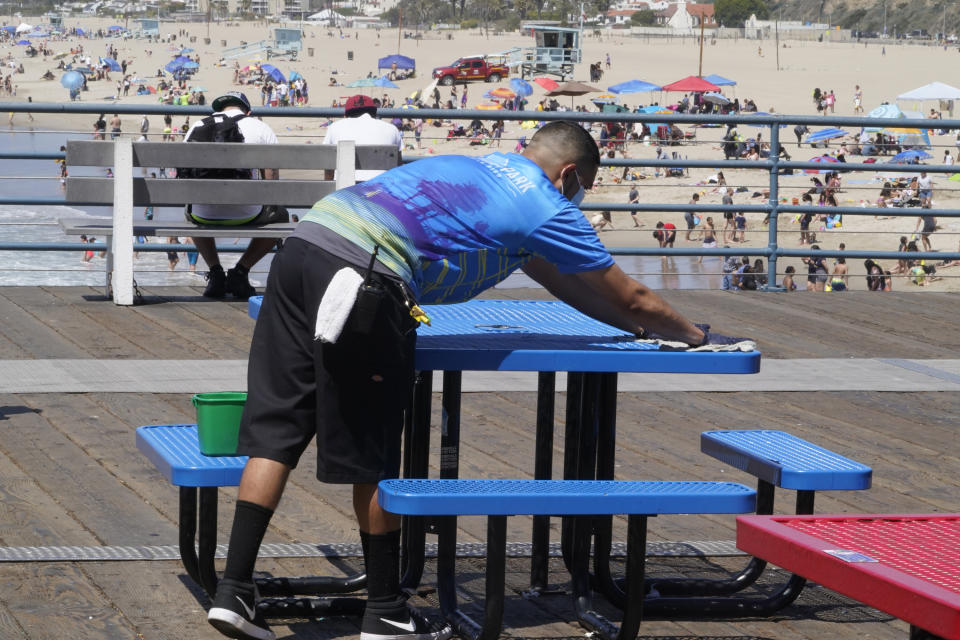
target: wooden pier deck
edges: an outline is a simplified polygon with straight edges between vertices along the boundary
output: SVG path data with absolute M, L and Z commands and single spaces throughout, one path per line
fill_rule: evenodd
M 823 370 L 821 390 L 797 392 L 632 392 L 619 394 L 617 472 L 622 478 L 751 480 L 699 452 L 698 434 L 705 429 L 763 425 L 784 429 L 848 455 L 875 468 L 872 490 L 818 495 L 818 513 L 959 511 L 960 461 L 955 444 L 960 402 L 957 391 L 830 391 L 835 371 Z M 129 547 L 177 544 L 177 493 L 135 448 L 134 429 L 143 424 L 193 422 L 189 394 L 118 393 L 10 393 L 0 388 L 0 547 Z M 194 288 L 147 289 L 145 305 L 118 309 L 92 288 L 0 287 L 0 361 L 41 359 L 234 360 L 245 358 L 253 325 L 242 303 L 205 301 Z M 695 320 L 711 322 L 718 332 L 755 337 L 766 359 L 893 358 L 932 360 L 960 357 L 960 324 L 956 294 L 918 293 L 771 294 L 670 291 L 666 297 Z M 204 620 L 208 602 L 175 560 L 0 561 L 0 638 L 221 639 Z M 696 621 L 646 620 L 640 637 L 677 640 L 682 638 L 798 640 L 906 638 L 908 625 L 814 585 L 792 606 L 770 618 Z M 463 395 L 462 476 L 530 476 L 535 399 L 532 392 L 490 391 Z M 354 543 L 358 541 L 346 489 L 316 483 L 309 450 L 292 480 L 265 542 Z M 529 562 L 519 557 L 510 562 L 505 636 L 517 638 L 583 638 L 566 597 L 522 598 Z M 728 516 L 683 516 L 651 519 L 650 541 L 733 541 L 735 521 Z M 324 574 L 359 568 L 358 557 L 262 559 L 257 569 L 271 575 Z M 722 575 L 742 565 L 743 558 L 658 557 L 651 560 L 651 572 Z M 275 623 L 280 638 L 339 638 L 359 635 L 356 619 Z M 232 516 L 233 489 L 221 491 L 220 536 L 225 542 Z M 478 559 L 462 560 L 466 594 L 478 596 Z M 484 528 L 480 519 L 461 519 L 461 542 L 481 542 Z M 509 540 L 528 541 L 529 522 L 515 517 Z M 536 290 L 496 290 L 489 297 L 545 297 Z M 559 393 L 556 428 L 562 434 L 563 394 Z M 550 575 L 557 588 L 565 587 L 560 565 Z M 791 495 L 778 495 L 780 510 L 791 510 Z M 425 607 L 435 602 L 428 588 L 421 599 Z M 433 586 L 431 564 L 423 586 Z

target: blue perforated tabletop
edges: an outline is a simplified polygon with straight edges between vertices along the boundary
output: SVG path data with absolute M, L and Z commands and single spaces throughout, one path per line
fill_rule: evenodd
M 638 343 L 632 335 L 586 316 L 560 301 L 475 300 L 454 305 L 430 305 L 423 307 L 431 320 L 431 326 L 423 325 L 418 329 L 416 367 L 421 370 L 470 371 L 560 371 L 748 374 L 759 372 L 760 352 L 709 353 L 661 352 L 646 344 Z M 256 319 L 262 301 L 259 296 L 249 300 L 249 314 Z

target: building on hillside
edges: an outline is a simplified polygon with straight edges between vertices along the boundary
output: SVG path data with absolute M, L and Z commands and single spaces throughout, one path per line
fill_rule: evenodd
M 714 15 L 714 4 L 703 4 L 687 3 L 682 1 L 655 12 L 656 23 L 667 26 L 677 31 L 687 31 L 700 27 L 702 21 L 705 27 L 717 27 Z

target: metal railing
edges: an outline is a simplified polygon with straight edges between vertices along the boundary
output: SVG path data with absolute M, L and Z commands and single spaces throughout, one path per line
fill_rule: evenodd
M 779 214 L 830 214 L 914 217 L 919 213 L 900 214 L 898 209 L 856 206 L 827 207 L 781 203 L 780 176 L 784 170 L 825 170 L 824 163 L 781 159 L 781 128 L 795 125 L 850 127 L 890 127 L 920 129 L 960 130 L 960 120 L 888 119 L 857 117 L 742 113 L 737 115 L 606 113 L 590 113 L 571 111 L 509 111 L 426 109 L 380 109 L 378 115 L 385 119 L 399 118 L 405 120 L 416 118 L 449 120 L 570 121 L 581 123 L 640 123 L 753 126 L 765 131 L 770 156 L 760 160 L 713 160 L 626 158 L 602 159 L 602 166 L 615 167 L 742 169 L 761 171 L 766 174 L 769 193 L 765 204 L 675 204 L 656 202 L 629 204 L 586 200 L 580 208 L 587 211 L 723 213 L 727 212 L 764 213 L 768 218 L 767 246 L 743 248 L 673 248 L 633 247 L 611 248 L 611 254 L 626 256 L 745 256 L 767 258 L 767 290 L 777 290 L 777 261 L 784 257 L 831 257 L 910 260 L 959 260 L 960 252 L 841 251 L 785 248 L 779 242 Z M 109 113 L 144 115 L 201 116 L 211 113 L 209 107 L 75 103 L 18 103 L 0 103 L 0 111 L 20 113 L 93 114 Z M 959 167 L 946 165 L 846 163 L 828 164 L 830 170 L 877 172 L 893 170 L 902 173 L 954 174 Z M 343 118 L 343 110 L 339 108 L 295 107 L 254 108 L 253 116 L 268 118 Z M 103 246 L 78 243 L 32 243 L 0 242 L 0 250 L 33 251 L 98 250 Z M 69 205 L 80 206 L 94 204 L 53 198 L 0 197 L 0 205 Z M 58 152 L 0 152 L 0 159 L 56 160 L 65 156 Z M 947 208 L 921 209 L 922 214 L 945 218 L 960 218 L 960 210 Z M 183 251 L 192 245 L 167 245 L 137 245 L 137 251 Z M 404 157 L 405 162 L 416 161 L 420 157 Z M 243 249 L 223 247 L 226 251 Z

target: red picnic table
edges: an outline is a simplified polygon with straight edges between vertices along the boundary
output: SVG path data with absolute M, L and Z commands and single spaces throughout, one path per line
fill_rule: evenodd
M 899 618 L 911 624 L 911 638 L 930 637 L 922 632 L 949 639 L 960 639 L 960 514 L 933 514 L 859 515 L 827 516 L 741 516 L 737 518 L 737 546 L 747 552 Z

